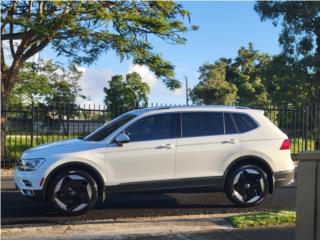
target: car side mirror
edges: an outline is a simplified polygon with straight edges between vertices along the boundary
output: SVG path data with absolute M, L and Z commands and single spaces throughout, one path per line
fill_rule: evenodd
M 131 142 L 130 141 L 130 139 L 128 135 L 124 133 L 122 133 L 118 135 L 115 139 L 116 144 L 119 146 L 121 146 L 125 143 Z

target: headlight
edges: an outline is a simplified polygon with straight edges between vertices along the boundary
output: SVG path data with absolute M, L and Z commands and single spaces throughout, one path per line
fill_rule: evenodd
M 19 160 L 18 169 L 22 171 L 33 171 L 40 167 L 40 165 L 42 165 L 45 160 L 43 159 L 22 159 L 24 160 Z

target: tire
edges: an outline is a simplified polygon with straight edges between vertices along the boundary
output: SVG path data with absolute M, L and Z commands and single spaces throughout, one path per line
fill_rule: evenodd
M 96 182 L 92 176 L 86 172 L 82 170 L 64 170 L 54 178 L 49 187 L 49 199 L 50 201 L 58 211 L 64 215 L 78 215 L 83 214 L 87 212 L 95 206 L 97 201 L 98 195 L 98 187 Z
M 225 191 L 228 198 L 234 203 L 239 206 L 248 207 L 255 206 L 259 204 L 264 200 L 266 195 L 268 191 L 268 180 L 267 175 L 265 171 L 259 167 L 254 165 L 243 165 L 233 170 L 228 176 L 226 182 L 226 186 Z

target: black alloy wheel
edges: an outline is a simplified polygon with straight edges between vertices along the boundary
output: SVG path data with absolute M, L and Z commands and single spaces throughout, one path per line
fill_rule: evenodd
M 257 166 L 251 165 L 245 165 L 247 166 L 242 166 L 234 170 L 229 176 L 227 180 L 226 187 L 226 193 L 229 199 L 236 204 L 240 206 L 253 206 L 257 205 L 263 201 L 268 191 L 268 182 L 267 175 L 264 170 Z
M 93 177 L 87 173 L 83 171 L 79 170 L 69 170 L 63 172 L 56 177 L 53 181 L 50 187 L 49 194 L 50 199 L 53 204 L 57 210 L 65 215 L 77 215 L 85 213 L 94 207 L 96 204 L 98 196 L 98 189 L 97 184 Z

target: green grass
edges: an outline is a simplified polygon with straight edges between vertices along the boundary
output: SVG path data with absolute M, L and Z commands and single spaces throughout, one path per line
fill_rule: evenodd
M 19 159 L 21 153 L 26 150 L 32 147 L 34 147 L 41 144 L 58 141 L 60 140 L 73 138 L 77 138 L 77 136 L 68 136 L 70 137 L 54 134 L 56 135 L 51 134 L 53 135 L 49 135 L 39 136 L 35 136 L 33 137 L 33 141 L 31 143 L 31 136 L 29 135 L 7 135 L 6 138 L 6 144 L 8 156 L 8 159 L 12 160 L 13 159 Z
M 293 138 L 291 138 L 291 153 L 294 154 L 299 154 L 300 151 L 309 150 L 314 150 L 315 148 L 315 140 L 313 139 L 294 138 Z
M 280 211 L 276 212 L 265 212 L 249 214 L 240 215 L 234 216 L 227 218 L 230 223 L 235 227 L 238 228 L 257 227 L 261 227 L 279 225 L 294 224 L 296 221 L 296 212 L 294 211 Z

